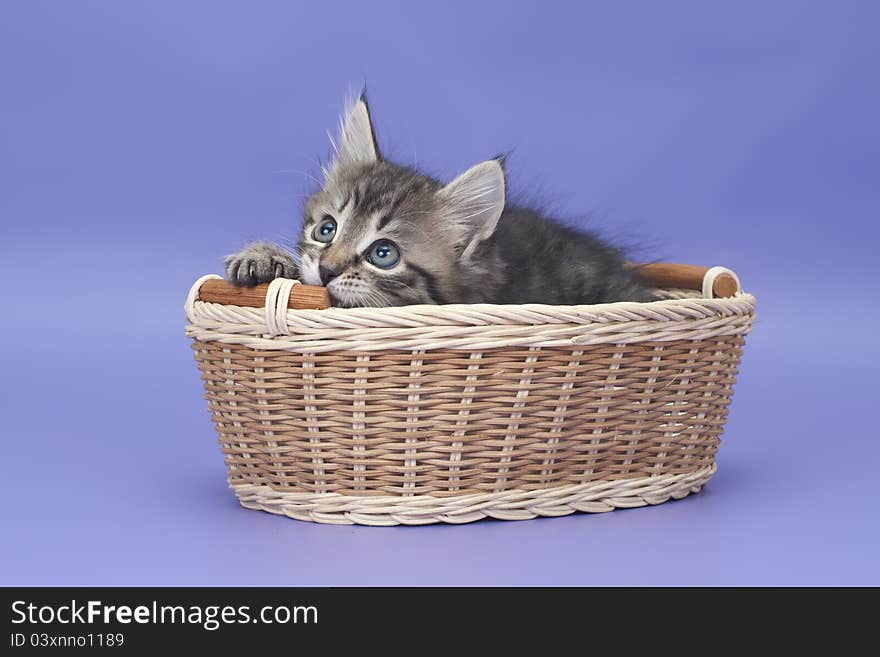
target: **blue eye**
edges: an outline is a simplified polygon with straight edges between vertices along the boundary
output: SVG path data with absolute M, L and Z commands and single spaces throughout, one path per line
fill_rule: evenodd
M 331 242 L 335 236 L 337 225 L 335 219 L 331 216 L 325 214 L 320 222 L 313 231 L 312 238 L 319 242 L 326 243 Z
M 375 266 L 384 269 L 389 269 L 395 266 L 400 260 L 400 253 L 398 247 L 392 242 L 388 240 L 377 240 L 370 248 L 366 256 L 368 261 Z

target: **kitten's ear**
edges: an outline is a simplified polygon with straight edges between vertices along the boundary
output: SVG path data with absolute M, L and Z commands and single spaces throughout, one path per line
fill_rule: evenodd
M 337 138 L 333 143 L 335 154 L 329 171 L 331 172 L 338 167 L 352 164 L 376 162 L 380 157 L 373 130 L 365 94 L 362 94 L 341 119 Z
M 462 259 L 468 258 L 480 244 L 494 233 L 505 204 L 505 177 L 501 163 L 497 160 L 488 160 L 477 165 L 466 171 L 440 190 L 438 194 L 443 209 L 444 219 L 455 233 L 456 242 L 463 246 Z

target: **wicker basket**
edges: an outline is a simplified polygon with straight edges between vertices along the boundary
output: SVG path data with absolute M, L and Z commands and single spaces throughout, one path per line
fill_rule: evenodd
M 310 521 L 378 525 L 470 522 L 483 518 L 524 519 L 656 504 L 698 492 L 716 470 L 714 458 L 725 421 L 745 337 L 752 324 L 755 300 L 728 269 L 662 265 L 642 277 L 664 287 L 661 301 L 583 306 L 511 305 L 462 305 L 313 310 L 290 310 L 291 281 L 280 279 L 258 290 L 263 308 L 215 303 L 198 294 L 209 275 L 194 283 L 186 304 L 188 327 L 228 470 L 228 481 L 243 506 Z M 721 283 L 728 283 L 730 298 L 715 298 Z

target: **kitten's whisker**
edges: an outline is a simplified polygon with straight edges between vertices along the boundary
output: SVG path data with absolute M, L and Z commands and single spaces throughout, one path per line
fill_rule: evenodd
M 390 303 L 390 299 L 383 294 L 376 290 L 368 290 L 367 293 L 368 298 L 368 302 L 371 306 L 380 307 L 389 306 L 395 304 Z
M 274 174 L 285 174 L 294 173 L 302 175 L 308 178 L 317 184 L 322 185 L 323 183 L 309 173 L 305 171 L 293 169 L 280 169 L 271 171 Z
M 388 279 L 384 282 L 391 283 L 400 287 L 401 288 L 405 288 L 413 292 L 413 298 L 416 300 L 420 299 L 421 295 L 419 291 L 411 286 L 401 281 L 393 279 Z
M 328 129 L 327 135 L 333 149 L 334 153 L 339 154 L 339 149 L 335 140 L 333 136 Z M 344 129 L 344 123 L 340 120 L 340 135 Z

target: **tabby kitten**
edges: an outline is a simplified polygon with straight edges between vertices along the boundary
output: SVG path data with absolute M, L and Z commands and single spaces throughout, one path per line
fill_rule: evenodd
M 324 186 L 306 201 L 297 261 L 286 250 L 265 242 L 254 243 L 226 259 L 226 275 L 233 284 L 251 286 L 279 277 L 298 278 L 307 284 L 327 286 L 333 305 L 344 307 L 463 303 L 521 304 L 525 303 L 584 304 L 620 301 L 649 301 L 653 298 L 626 266 L 621 252 L 592 234 L 570 228 L 528 209 L 505 204 L 505 176 L 500 158 L 481 162 L 445 185 L 410 168 L 390 163 L 379 154 L 366 99 L 362 94 L 341 121 L 335 156 L 324 172 Z

